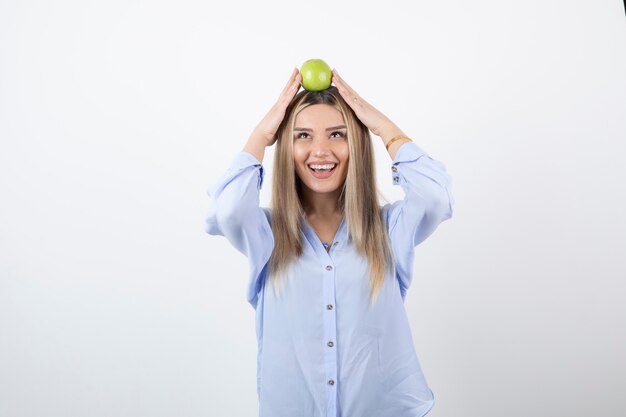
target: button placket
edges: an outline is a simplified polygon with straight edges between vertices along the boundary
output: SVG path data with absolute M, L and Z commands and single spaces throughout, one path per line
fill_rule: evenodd
M 332 264 L 333 260 L 330 255 L 324 259 L 323 270 L 323 294 L 325 302 L 325 312 L 323 316 L 324 324 L 324 342 L 326 346 L 324 353 L 326 384 L 329 390 L 327 407 L 334 410 L 336 406 L 336 399 L 337 389 L 336 380 L 338 372 L 337 354 L 336 349 L 331 349 L 335 344 L 336 337 L 335 286 L 335 277 L 336 267 Z

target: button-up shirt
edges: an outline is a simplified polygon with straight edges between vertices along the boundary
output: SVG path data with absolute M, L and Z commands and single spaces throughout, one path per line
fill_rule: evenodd
M 208 234 L 223 236 L 248 259 L 247 301 L 255 308 L 258 347 L 257 364 L 257 389 L 260 417 L 417 417 L 426 415 L 434 404 L 434 396 L 426 381 L 416 354 L 404 302 L 413 274 L 414 248 L 431 234 L 441 222 L 452 217 L 454 201 L 451 191 L 451 179 L 442 163 L 432 158 L 413 141 L 400 145 L 391 166 L 391 184 L 402 187 L 405 195 L 403 199 L 380 206 L 393 253 L 395 276 L 388 272 L 376 302 L 369 307 L 370 284 L 367 258 L 359 254 L 349 236 L 345 216 L 327 250 L 305 218 L 302 231 L 303 253 L 290 267 L 278 295 L 267 284 L 269 259 L 274 246 L 270 210 L 258 204 L 264 176 L 263 164 L 245 150 L 237 154 L 224 175 L 206 190 L 212 202 L 204 225 Z

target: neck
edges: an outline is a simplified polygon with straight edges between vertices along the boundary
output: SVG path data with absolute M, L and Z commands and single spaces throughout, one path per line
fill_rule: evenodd
M 339 197 L 341 193 L 341 188 L 331 193 L 317 193 L 310 190 L 305 190 L 303 193 L 303 207 L 308 218 L 320 218 L 327 219 L 341 215 L 342 212 L 339 206 Z

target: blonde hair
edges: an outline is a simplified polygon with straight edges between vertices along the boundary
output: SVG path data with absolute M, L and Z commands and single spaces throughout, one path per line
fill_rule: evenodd
M 271 207 L 272 228 L 275 244 L 269 263 L 269 279 L 277 295 L 278 281 L 284 279 L 288 266 L 303 253 L 303 247 L 301 235 L 305 213 L 302 205 L 300 180 L 295 171 L 293 152 L 293 130 L 296 117 L 299 112 L 310 105 L 321 104 L 331 105 L 341 113 L 346 124 L 349 150 L 349 159 L 347 176 L 338 202 L 346 221 L 348 236 L 355 245 L 357 252 L 367 258 L 370 278 L 370 302 L 375 302 L 386 275 L 386 269 L 390 268 L 393 273 L 393 262 L 389 241 L 378 200 L 373 146 L 368 128 L 358 119 L 354 112 L 340 95 L 336 87 L 332 86 L 326 90 L 315 92 L 301 91 L 294 97 L 286 110 L 285 116 L 276 134 L 277 139 L 274 160 Z

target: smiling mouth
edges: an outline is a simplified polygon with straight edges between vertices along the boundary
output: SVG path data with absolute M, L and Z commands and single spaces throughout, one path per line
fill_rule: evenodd
M 312 166 L 311 165 L 307 165 L 308 168 L 311 172 L 314 177 L 322 179 L 330 177 L 334 172 L 338 164 L 334 164 L 331 168 L 322 168 L 318 165 L 313 164 L 314 166 L 318 166 L 318 168 L 312 168 Z
M 332 164 L 320 165 L 311 164 L 306 166 L 310 169 L 315 172 L 324 173 L 333 171 L 336 168 L 337 164 L 332 165 L 332 167 L 329 166 Z M 313 166 L 315 166 L 318 168 L 313 168 Z M 320 168 L 323 166 L 325 168 Z

